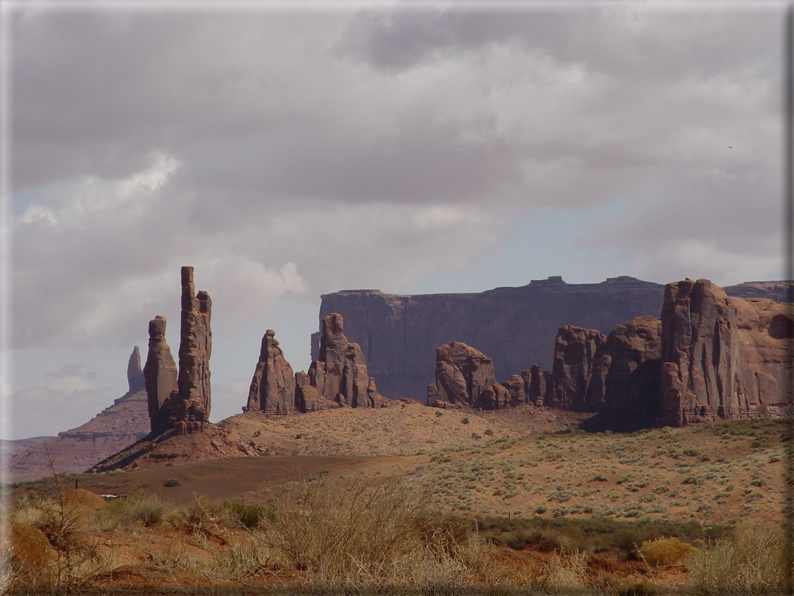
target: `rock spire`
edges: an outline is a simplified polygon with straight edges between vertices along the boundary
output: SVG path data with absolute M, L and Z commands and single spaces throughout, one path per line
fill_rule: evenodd
M 295 408 L 295 390 L 296 382 L 292 367 L 285 358 L 273 331 L 268 329 L 262 340 L 259 360 L 250 387 L 247 408 L 251 411 L 259 411 L 269 414 L 291 414 Z
M 128 385 L 130 394 L 136 393 L 145 390 L 145 380 L 141 366 L 141 360 L 139 348 L 136 344 L 128 362 L 127 373 Z
M 144 369 L 145 385 L 147 391 L 152 432 L 158 434 L 174 428 L 179 433 L 191 432 L 202 429 L 210 414 L 210 378 L 209 361 L 211 354 L 212 334 L 210 328 L 211 300 L 206 291 L 196 293 L 193 281 L 193 267 L 186 266 L 181 269 L 181 323 L 178 370 L 165 339 L 165 317 L 158 316 L 149 323 L 149 351 Z

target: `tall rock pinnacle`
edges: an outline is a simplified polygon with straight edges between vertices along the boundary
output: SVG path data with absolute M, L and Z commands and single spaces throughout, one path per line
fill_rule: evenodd
M 136 345 L 133 350 L 128 362 L 127 373 L 129 392 L 131 394 L 145 390 L 145 381 L 141 366 L 141 361 L 140 352 L 138 346 Z
M 261 411 L 267 414 L 289 414 L 295 410 L 295 377 L 291 366 L 284 356 L 273 330 L 267 330 L 262 342 L 259 360 L 250 387 L 247 408 L 252 411 Z
M 178 381 L 181 400 L 193 408 L 204 409 L 204 420 L 210 416 L 210 378 L 209 361 L 211 354 L 212 335 L 210 329 L 211 307 L 212 302 L 207 292 L 200 291 L 196 295 L 193 280 L 194 267 L 184 266 L 181 270 L 182 295 L 181 300 L 181 335 L 179 351 L 179 372 Z
M 199 291 L 196 295 L 193 280 L 193 266 L 181 268 L 182 302 L 178 371 L 165 337 L 166 318 L 158 316 L 149 323 L 149 350 L 144 371 L 152 433 L 159 433 L 172 429 L 180 433 L 191 432 L 202 429 L 210 414 L 210 377 L 209 364 L 212 336 L 210 328 L 211 300 L 207 292 Z

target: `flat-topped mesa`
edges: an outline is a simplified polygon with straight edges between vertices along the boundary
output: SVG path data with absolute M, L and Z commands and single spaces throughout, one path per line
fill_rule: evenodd
M 210 325 L 212 302 L 207 292 L 199 291 L 196 295 L 193 280 L 194 267 L 184 266 L 181 270 L 182 295 L 181 300 L 181 335 L 179 353 L 179 384 L 180 398 L 184 408 L 183 419 L 189 427 L 195 427 L 194 422 L 200 425 L 209 418 L 211 402 L 210 395 L 210 376 L 209 363 L 212 345 L 212 336 Z M 185 428 L 189 431 L 197 428 Z
M 152 433 L 159 434 L 172 428 L 175 423 L 173 408 L 179 397 L 179 391 L 177 379 L 177 367 L 165 338 L 166 320 L 163 316 L 158 316 L 149 322 L 149 338 L 147 359 L 143 371 L 148 400 L 148 407 L 151 429 Z
M 790 306 L 765 299 L 745 299 L 727 296 L 721 288 L 704 279 L 688 280 L 667 284 L 662 312 L 661 369 L 660 405 L 662 422 L 671 426 L 723 418 L 746 418 L 783 415 L 789 395 L 793 364 L 790 357 L 794 332 L 794 322 Z
M 453 342 L 438 347 L 436 351 L 436 381 L 428 386 L 427 405 L 435 407 L 465 406 L 486 409 L 501 409 L 511 404 L 511 398 L 520 396 L 516 388 L 512 391 L 495 382 L 493 360 L 478 350 L 461 342 Z M 511 386 L 515 384 L 511 381 Z
M 248 411 L 260 411 L 267 414 L 291 414 L 295 409 L 295 402 L 296 380 L 292 367 L 285 358 L 273 331 L 268 329 L 262 341 L 259 360 L 251 383 L 247 406 Z
M 129 394 L 136 393 L 145 390 L 145 380 L 141 365 L 141 360 L 139 348 L 136 344 L 129 359 L 127 368 L 128 390 Z

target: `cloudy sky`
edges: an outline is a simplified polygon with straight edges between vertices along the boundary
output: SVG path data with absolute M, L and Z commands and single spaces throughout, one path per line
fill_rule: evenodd
M 8 439 L 52 434 L 81 424 L 126 391 L 126 359 L 136 344 L 145 358 L 148 320 L 159 314 L 169 319 L 168 340 L 175 353 L 178 346 L 179 266 L 194 265 L 197 286 L 213 296 L 213 421 L 241 411 L 265 329 L 273 328 L 296 371 L 309 365 L 309 334 L 316 329 L 321 293 L 369 287 L 395 293 L 478 291 L 560 275 L 570 283 L 588 283 L 623 274 L 661 283 L 704 276 L 721 285 L 783 277 L 781 69 L 784 3 L 640 2 L 486 5 L 452 3 L 240 4 L 185 3 L 154 11 L 151 3 L 19 4 L 6 11 L 7 107 L 12 125 L 8 225 L 13 231 L 5 264 L 10 286 L 13 330 L 6 338 L 10 365 L 0 379 L 11 409 L 1 433 Z

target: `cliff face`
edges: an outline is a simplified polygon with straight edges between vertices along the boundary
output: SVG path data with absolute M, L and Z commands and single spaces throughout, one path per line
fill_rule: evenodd
M 721 418 L 741 418 L 783 415 L 792 376 L 791 351 L 794 327 L 790 305 L 763 299 L 745 299 L 727 296 L 724 291 L 707 280 L 687 280 L 667 285 L 662 313 L 662 364 L 660 398 L 663 422 L 672 426 Z
M 477 294 L 393 295 L 374 290 L 346 291 L 322 296 L 320 319 L 333 312 L 343 315 L 348 339 L 359 344 L 367 362 L 369 374 L 377 378 L 380 391 L 389 398 L 408 397 L 424 400 L 428 385 L 434 381 L 435 351 L 441 345 L 462 342 L 475 347 L 493 359 L 495 377 L 502 380 L 537 363 L 546 370 L 552 369 L 551 349 L 560 326 L 572 325 L 608 333 L 614 326 L 637 316 L 658 315 L 662 304 L 664 286 L 621 276 L 598 284 L 567 284 L 559 278 L 537 281 L 520 288 L 500 288 Z M 319 355 L 319 333 L 313 336 L 312 357 L 315 361 Z
M 346 334 L 349 340 L 359 344 L 368 365 L 369 374 L 377 378 L 380 392 L 388 398 L 410 397 L 424 401 L 428 385 L 434 381 L 435 352 L 439 345 L 461 342 L 475 347 L 493 359 L 495 378 L 505 379 L 536 364 L 547 371 L 552 369 L 552 350 L 558 330 L 561 326 L 577 326 L 607 334 L 617 325 L 641 316 L 659 317 L 664 297 L 664 285 L 622 276 L 597 284 L 567 284 L 557 276 L 516 288 L 499 288 L 482 293 L 460 294 L 396 295 L 373 290 L 347 290 L 322 296 L 320 320 L 332 312 L 344 316 Z M 782 300 L 791 293 L 786 282 L 748 282 L 724 289 L 729 296 Z M 594 387 L 586 405 L 587 410 L 597 410 L 605 397 Z M 312 361 L 319 358 L 320 333 L 312 335 Z

